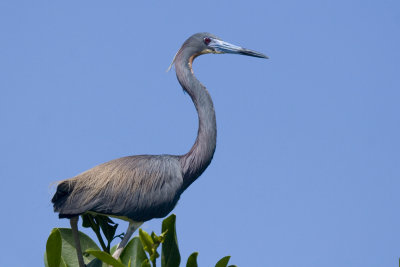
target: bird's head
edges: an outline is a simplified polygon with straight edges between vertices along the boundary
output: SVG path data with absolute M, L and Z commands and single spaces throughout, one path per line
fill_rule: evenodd
M 172 67 L 178 54 L 182 53 L 186 53 L 190 57 L 191 61 L 196 57 L 200 55 L 209 53 L 218 54 L 222 54 L 227 53 L 244 55 L 268 59 L 268 57 L 261 53 L 238 46 L 232 44 L 224 41 L 218 37 L 212 34 L 203 32 L 205 33 L 198 33 L 193 35 L 186 40 L 180 49 L 175 56 L 168 70 Z

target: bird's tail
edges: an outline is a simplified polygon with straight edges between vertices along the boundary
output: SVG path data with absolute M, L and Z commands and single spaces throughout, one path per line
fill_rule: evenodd
M 59 212 L 60 210 L 64 205 L 70 194 L 73 190 L 74 185 L 73 184 L 71 181 L 63 181 L 58 184 L 56 192 L 53 197 L 51 201 L 53 204 L 54 210 L 55 212 Z

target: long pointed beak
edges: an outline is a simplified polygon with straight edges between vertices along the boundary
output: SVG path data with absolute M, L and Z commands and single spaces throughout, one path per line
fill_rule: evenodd
M 215 52 L 218 53 L 225 53 L 238 54 L 256 57 L 260 58 L 264 58 L 268 59 L 269 58 L 265 55 L 261 53 L 251 50 L 234 45 L 217 39 L 212 39 L 212 40 L 209 44 L 210 47 L 214 48 Z

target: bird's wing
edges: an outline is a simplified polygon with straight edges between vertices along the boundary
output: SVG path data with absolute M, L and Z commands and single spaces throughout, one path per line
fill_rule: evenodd
M 126 217 L 138 221 L 144 221 L 153 218 L 166 216 L 173 208 L 178 200 L 181 193 L 182 183 L 182 179 L 181 168 L 178 160 L 175 156 L 165 155 L 155 156 L 147 155 L 120 158 L 97 166 L 71 179 L 65 180 L 58 185 L 57 190 L 52 200 L 54 204 L 55 211 L 59 212 L 59 217 L 72 217 L 83 213 L 89 211 L 115 216 Z

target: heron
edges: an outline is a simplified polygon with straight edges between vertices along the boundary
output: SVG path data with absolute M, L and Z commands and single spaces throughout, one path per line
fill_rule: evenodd
M 183 44 L 176 54 L 170 66 L 175 65 L 176 75 L 179 82 L 184 91 L 191 97 L 198 114 L 198 130 L 196 140 L 190 151 L 183 155 L 140 155 L 118 158 L 94 167 L 74 177 L 59 182 L 52 200 L 54 211 L 59 213 L 59 218 L 69 218 L 76 247 L 79 266 L 85 267 L 80 244 L 78 230 L 78 220 L 80 215 L 87 213 L 100 214 L 125 220 L 129 222 L 126 232 L 113 255 L 117 260 L 132 235 L 141 224 L 154 218 L 162 218 L 168 215 L 176 205 L 181 195 L 205 170 L 211 162 L 216 148 L 216 138 L 217 134 L 216 119 L 213 102 L 210 95 L 205 86 L 200 83 L 195 76 L 192 67 L 193 61 L 197 56 L 210 53 L 215 54 L 231 53 L 261 58 L 269 58 L 261 53 L 231 44 L 212 34 L 203 32 L 192 35 Z

